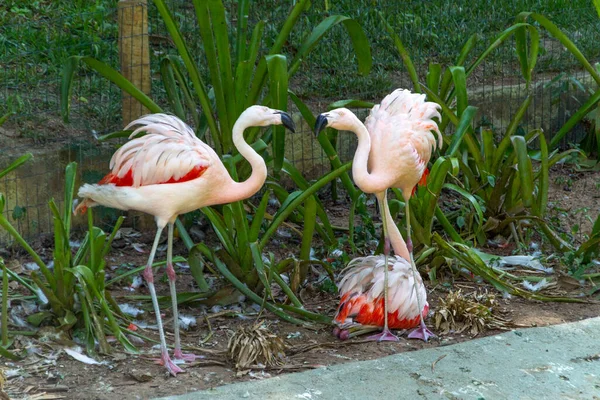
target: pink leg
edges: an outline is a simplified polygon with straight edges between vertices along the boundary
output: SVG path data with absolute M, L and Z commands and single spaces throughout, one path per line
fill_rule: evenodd
M 380 209 L 383 214 L 382 220 L 383 222 L 384 240 L 385 238 L 384 249 L 385 262 L 384 271 L 384 326 L 382 332 L 378 334 L 369 336 L 367 339 L 379 341 L 399 341 L 399 338 L 390 331 L 388 327 L 388 259 L 391 247 L 388 233 L 387 220 L 387 214 L 388 210 L 387 201 L 387 190 L 381 194 L 376 194 L 380 205 Z
M 426 342 L 431 337 L 435 337 L 435 335 L 426 327 L 422 313 L 423 308 L 421 300 L 419 297 L 417 287 L 417 275 L 419 274 L 416 268 L 413 257 L 413 244 L 411 238 L 410 209 L 409 204 L 410 196 L 405 196 L 407 227 L 407 248 L 409 252 L 411 267 L 413 274 L 414 281 L 413 290 L 415 290 L 416 297 L 418 305 L 420 321 L 420 326 L 408 334 L 408 338 L 413 338 L 420 339 Z
M 147 283 L 151 296 L 160 337 L 161 351 L 161 357 L 158 361 L 159 364 L 165 366 L 171 375 L 176 376 L 176 374 L 184 371 L 172 362 L 168 353 L 159 307 L 154 284 L 154 279 L 152 269 L 152 265 L 154 257 L 162 231 L 162 228 L 158 227 L 157 232 L 151 252 L 145 269 L 143 275 Z
M 173 319 L 174 327 L 175 345 L 174 358 L 177 359 L 191 362 L 200 357 L 193 354 L 182 354 L 181 347 L 179 325 L 179 320 L 177 299 L 176 286 L 175 284 L 176 280 L 176 274 L 172 262 L 173 227 L 173 224 L 169 224 L 168 229 L 167 265 L 167 270 L 166 270 L 169 282 L 170 290 L 172 301 Z

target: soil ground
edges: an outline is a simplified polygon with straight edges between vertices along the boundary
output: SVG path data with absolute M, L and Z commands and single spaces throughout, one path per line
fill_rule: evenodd
M 24 360 L 16 362 L 2 360 L 1 364 L 8 379 L 4 390 L 14 399 L 144 399 L 185 393 L 239 381 L 268 378 L 280 374 L 353 361 L 373 359 L 397 353 L 447 345 L 473 339 L 468 333 L 441 335 L 427 343 L 406 339 L 404 332 L 399 343 L 376 343 L 366 341 L 361 337 L 342 342 L 333 337 L 329 326 L 317 326 L 313 329 L 303 328 L 278 320 L 268 313 L 259 313 L 256 307 L 246 302 L 227 307 L 188 305 L 181 306 L 180 313 L 195 318 L 196 324 L 183 333 L 183 343 L 193 352 L 204 357 L 183 367 L 187 372 L 176 377 L 168 376 L 164 368 L 154 364 L 150 358 L 158 354 L 150 342 L 136 344 L 142 353 L 138 355 L 123 354 L 117 342 L 112 355 L 96 357 L 102 365 L 88 365 L 72 358 L 60 349 L 75 345 L 69 338 L 47 341 L 41 333 L 34 337 L 19 337 L 16 346 L 30 348 L 31 355 Z M 558 218 L 563 230 L 570 232 L 575 224 L 580 225 L 576 240 L 581 241 L 592 228 L 587 216 L 595 219 L 599 212 L 600 172 L 577 172 L 564 168 L 554 168 L 551 180 L 549 214 Z M 506 328 L 550 325 L 600 316 L 600 304 L 590 296 L 587 303 L 546 303 L 514 297 L 505 299 L 497 293 L 496 313 L 508 321 Z M 276 367 L 237 371 L 224 354 L 230 337 L 238 328 L 251 326 L 258 319 L 264 321 L 274 333 L 289 345 L 284 362 Z M 139 250 L 148 249 L 153 235 L 152 231 L 137 236 L 133 232 L 130 239 L 123 238 L 117 241 L 108 261 L 108 266 L 143 265 L 148 254 L 134 250 L 134 243 Z M 144 285 L 132 291 L 125 282 L 111 289 L 118 304 L 128 303 L 146 310 L 136 321 L 139 333 L 157 339 L 157 331 L 151 328 L 155 319 L 148 301 L 140 302 L 127 296 L 149 294 Z M 462 276 L 455 277 L 434 287 L 426 281 L 431 309 L 435 310 L 450 290 L 460 290 L 466 294 L 479 289 L 495 293 L 490 286 Z M 308 309 L 332 316 L 338 303 L 335 296 L 308 284 L 302 293 Z M 576 296 L 582 293 L 594 293 L 591 283 L 582 288 L 567 278 L 547 290 L 552 294 Z M 178 288 L 179 292 L 196 290 L 189 269 L 179 267 Z M 343 203 L 327 205 L 328 211 L 339 220 L 333 223 L 344 224 L 348 207 Z M 164 307 L 167 341 L 172 343 L 171 310 Z M 168 286 L 161 270 L 159 275 L 158 294 L 168 294 Z M 50 238 L 39 238 L 36 249 L 51 248 Z M 30 261 L 16 253 L 13 259 L 22 264 Z M 478 336 L 497 334 L 499 329 L 489 329 Z M 186 254 L 178 240 L 175 254 Z M 157 257 L 164 258 L 164 250 Z M 433 325 L 430 317 L 427 324 Z

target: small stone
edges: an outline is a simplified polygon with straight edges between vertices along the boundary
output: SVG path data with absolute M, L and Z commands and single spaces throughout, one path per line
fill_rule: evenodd
M 151 373 L 147 371 L 142 371 L 132 370 L 129 374 L 132 378 L 138 382 L 147 382 L 152 381 L 153 377 Z

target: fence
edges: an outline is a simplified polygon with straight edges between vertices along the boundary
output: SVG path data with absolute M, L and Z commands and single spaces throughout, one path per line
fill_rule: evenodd
M 16 113 L 0 130 L 0 167 L 26 152 L 32 152 L 36 159 L 0 181 L 0 190 L 7 198 L 6 212 L 26 237 L 51 231 L 51 219 L 47 211 L 47 201 L 52 197 L 61 198 L 64 166 L 71 160 L 79 163 L 82 181 L 91 182 L 99 180 L 106 169 L 115 144 L 101 144 L 94 138 L 99 134 L 120 129 L 123 104 L 120 91 L 106 80 L 88 69 L 82 69 L 73 87 L 71 122 L 65 125 L 60 112 L 60 71 L 65 60 L 72 55 L 91 55 L 119 69 L 119 26 L 129 21 L 119 21 L 117 8 L 100 8 L 97 1 L 95 8 L 54 18 L 27 18 L 5 21 L 0 32 L 0 116 L 9 110 Z M 476 32 L 483 37 L 472 54 L 479 54 L 489 43 L 491 37 L 509 25 L 518 10 L 536 10 L 544 13 L 565 31 L 592 62 L 599 59 L 599 19 L 587 1 L 563 2 L 565 11 L 559 12 L 562 1 L 508 1 L 498 5 L 493 2 L 443 1 L 363 1 L 329 1 L 331 8 L 326 9 L 326 2 L 316 2 L 301 18 L 284 49 L 286 53 L 293 54 L 301 42 L 325 15 L 342 14 L 358 19 L 371 41 L 374 63 L 372 74 L 365 77 L 358 76 L 349 41 L 342 28 L 334 30 L 320 45 L 321 51 L 313 52 L 292 82 L 292 89 L 315 111 L 326 109 L 327 104 L 342 98 L 355 98 L 376 101 L 396 87 L 412 87 L 395 49 L 380 21 L 376 11 L 383 11 L 409 50 L 422 79 L 429 62 L 453 63 L 465 39 Z M 521 129 L 542 128 L 549 134 L 556 131 L 579 105 L 587 74 L 580 71 L 576 60 L 555 40 L 544 36 L 534 91 L 535 96 Z M 520 76 L 512 42 L 497 49 L 469 81 L 470 96 L 482 111 L 477 123 L 493 125 L 500 133 L 525 94 L 525 86 Z M 148 40 L 150 52 L 146 54 L 153 80 L 150 96 L 163 106 L 166 96 L 157 79 L 161 57 L 176 52 L 154 5 L 148 5 Z M 327 172 L 328 162 L 306 125 L 301 132 L 288 138 L 288 158 L 310 178 Z M 257 0 L 251 3 L 250 27 L 260 19 L 265 20 L 265 47 L 273 41 L 292 3 L 272 0 Z M 191 2 L 171 0 L 168 4 L 204 75 L 203 51 Z M 343 158 L 349 159 L 355 146 L 353 134 L 339 136 L 338 149 Z M 576 141 L 583 135 L 584 127 L 579 125 L 564 142 Z M 236 1 L 226 1 L 230 19 L 235 18 Z M 117 216 L 105 209 L 101 217 L 109 224 Z M 0 6 L 0 20 L 6 17 L 9 7 Z M 0 235 L 0 244 L 7 238 Z

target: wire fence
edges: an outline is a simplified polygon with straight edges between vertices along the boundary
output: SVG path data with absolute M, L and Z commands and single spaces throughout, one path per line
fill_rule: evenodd
M 47 205 L 49 198 L 62 199 L 64 168 L 69 161 L 78 161 L 81 182 L 97 182 L 107 170 L 115 143 L 98 143 L 96 135 L 122 129 L 122 100 L 120 91 L 106 79 L 84 66 L 79 72 L 72 91 L 70 124 L 62 121 L 60 105 L 61 68 L 70 55 L 90 55 L 120 70 L 128 66 L 119 66 L 119 14 L 116 8 L 101 8 L 53 19 L 27 19 L 4 24 L 0 33 L 0 114 L 15 112 L 0 129 L 0 167 L 28 151 L 34 154 L 34 160 L 0 180 L 0 190 L 8 200 L 4 211 L 25 237 L 53 231 Z M 557 11 L 556 2 L 529 1 L 485 2 L 478 8 L 469 7 L 469 1 L 439 2 L 406 1 L 402 2 L 363 0 L 331 2 L 329 10 L 320 2 L 303 14 L 282 51 L 291 57 L 317 24 L 328 15 L 342 14 L 359 20 L 371 42 L 374 65 L 369 76 L 359 76 L 350 41 L 341 27 L 332 31 L 307 59 L 291 83 L 291 88 L 317 115 L 335 100 L 353 98 L 377 102 L 394 88 L 412 86 L 403 64 L 378 15 L 380 10 L 403 40 L 423 81 L 430 62 L 452 65 L 466 40 L 475 33 L 481 37 L 471 55 L 479 55 L 491 42 L 491 38 L 510 25 L 518 11 L 540 11 L 557 23 L 592 63 L 600 59 L 599 32 L 600 20 L 586 1 L 565 3 L 564 11 Z M 593 86 L 573 56 L 542 30 L 541 51 L 533 93 L 533 101 L 519 130 L 542 128 L 549 137 L 560 128 L 589 95 L 586 91 Z M 501 134 L 527 93 L 514 50 L 514 42 L 510 41 L 496 49 L 468 80 L 470 99 L 480 110 L 476 124 L 492 127 Z M 161 106 L 167 106 L 165 91 L 160 81 L 160 59 L 177 52 L 155 7 L 151 3 L 148 7 L 148 59 L 152 79 L 151 96 Z M 286 155 L 309 179 L 329 171 L 329 161 L 304 123 L 299 133 L 287 137 Z M 167 2 L 204 77 L 208 75 L 192 2 L 173 0 Z M 291 2 L 257 0 L 251 3 L 250 28 L 259 20 L 266 20 L 263 52 L 270 47 L 291 7 Z M 354 135 L 339 134 L 338 151 L 344 160 L 350 159 L 356 145 Z M 586 128 L 584 123 L 576 127 L 563 142 L 563 147 L 582 138 Z M 119 215 L 111 210 L 99 210 L 99 218 L 109 225 Z M 226 1 L 229 21 L 235 20 L 237 1 Z M 367 110 L 356 110 L 360 117 L 366 117 Z M 0 233 L 0 244 L 9 239 Z

